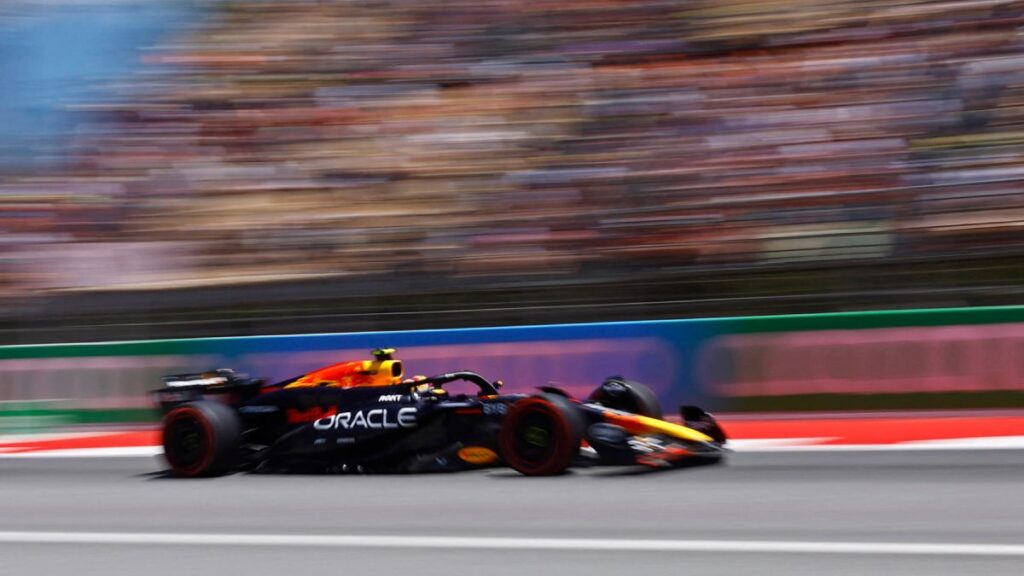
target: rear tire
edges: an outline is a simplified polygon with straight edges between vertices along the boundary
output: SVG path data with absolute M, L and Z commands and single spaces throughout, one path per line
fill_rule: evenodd
M 629 381 L 617 376 L 607 378 L 588 398 L 588 402 L 594 402 L 610 408 L 635 414 L 659 419 L 663 418 L 662 408 L 656 394 L 645 385 L 638 382 Z
M 564 397 L 551 394 L 541 394 L 517 401 L 509 409 L 499 433 L 499 443 L 503 458 L 510 467 L 527 476 L 550 476 L 564 473 L 578 454 L 585 424 L 582 415 L 574 404 Z
M 219 476 L 231 470 L 235 463 L 241 441 L 242 431 L 241 422 L 233 409 L 220 403 L 208 401 L 198 401 L 181 405 L 171 410 L 163 419 L 163 445 L 165 458 L 174 476 L 189 477 Z

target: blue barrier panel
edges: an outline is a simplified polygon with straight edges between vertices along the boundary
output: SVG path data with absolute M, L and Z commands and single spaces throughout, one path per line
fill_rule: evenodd
M 577 396 L 586 396 L 605 376 L 618 375 L 648 383 L 659 395 L 668 412 L 681 403 L 697 403 L 714 409 L 749 410 L 1008 406 L 1024 404 L 1024 338 L 1024 307 L 987 308 L 578 324 L 338 334 L 320 334 L 0 347 L 0 408 L 41 401 L 58 409 L 122 410 L 121 414 L 150 405 L 146 392 L 158 385 L 161 374 L 229 367 L 274 381 L 291 377 L 334 362 L 368 358 L 370 349 L 396 347 L 409 375 L 428 375 L 466 368 L 505 382 L 509 392 L 526 392 L 553 382 Z

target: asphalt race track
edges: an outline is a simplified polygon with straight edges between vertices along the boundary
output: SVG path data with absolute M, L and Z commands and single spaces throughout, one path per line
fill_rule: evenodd
M 1024 450 L 982 451 L 751 453 L 733 455 L 728 465 L 641 474 L 622 469 L 588 470 L 557 478 L 526 478 L 506 470 L 446 475 L 362 476 L 239 475 L 211 480 L 173 480 L 156 473 L 160 462 L 152 458 L 41 458 L 0 460 L 0 573 L 97 575 L 270 574 L 471 574 L 531 576 L 539 574 L 762 574 L 951 574 L 1020 575 L 1024 571 Z

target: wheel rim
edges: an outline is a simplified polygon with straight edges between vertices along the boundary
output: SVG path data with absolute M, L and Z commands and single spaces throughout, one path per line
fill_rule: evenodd
M 174 468 L 184 472 L 193 472 L 201 467 L 208 456 L 210 441 L 209 432 L 206 425 L 192 415 L 186 413 L 168 422 L 164 431 L 165 438 L 164 445 L 166 456 L 169 462 Z
M 537 410 L 533 410 L 522 415 L 515 429 L 514 440 L 516 452 L 523 461 L 531 465 L 538 465 L 547 462 L 555 451 L 557 442 L 557 433 L 555 429 L 555 423 L 548 413 Z

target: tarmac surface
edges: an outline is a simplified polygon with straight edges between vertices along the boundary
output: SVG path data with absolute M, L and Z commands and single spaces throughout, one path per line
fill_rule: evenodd
M 36 458 L 0 460 L 0 573 L 100 575 L 267 574 L 469 574 L 504 575 L 571 574 L 816 574 L 1024 574 L 1024 450 L 958 451 L 735 453 L 725 465 L 638 474 L 629 469 L 590 469 L 555 478 L 527 478 L 505 469 L 460 474 L 387 476 L 238 475 L 218 479 L 178 480 L 161 476 L 161 461 L 153 458 Z

